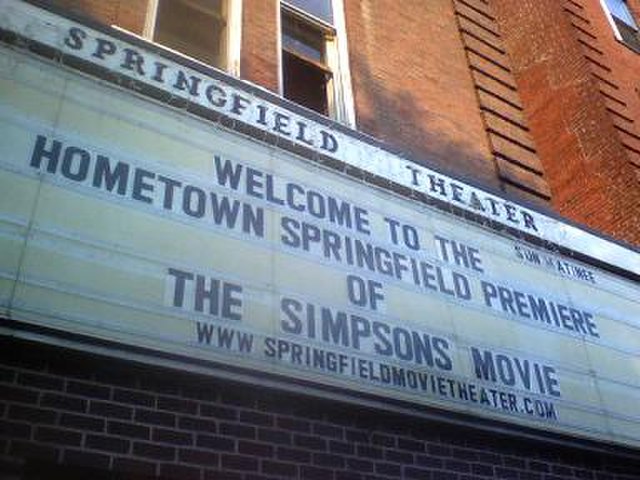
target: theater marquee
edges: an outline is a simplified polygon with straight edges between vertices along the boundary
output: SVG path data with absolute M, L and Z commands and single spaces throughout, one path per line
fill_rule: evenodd
M 564 233 L 556 244 L 637 275 L 638 254 L 495 196 L 398 159 L 370 157 L 371 168 L 381 168 L 396 181 L 514 228 L 503 233 L 357 180 L 279 148 L 232 131 L 30 53 L 14 44 L 0 51 L 0 172 L 0 315 L 14 322 L 2 327 L 5 334 L 24 335 L 21 325 L 40 328 L 39 338 L 52 342 L 62 332 L 74 334 L 74 347 L 103 339 L 110 348 L 142 347 L 150 359 L 173 358 L 188 368 L 195 363 L 214 374 L 224 367 L 238 368 L 248 374 L 334 388 L 348 395 L 403 402 L 419 409 L 454 412 L 602 441 L 640 447 L 640 288 L 636 282 L 524 242 L 513 230 L 553 242 L 554 226 Z M 159 88 L 201 88 L 189 93 L 229 115 L 302 142 L 319 153 L 366 168 L 362 152 L 373 147 L 232 87 L 201 76 L 195 82 L 168 59 L 19 2 L 4 2 L 1 27 L 120 72 L 128 65 Z

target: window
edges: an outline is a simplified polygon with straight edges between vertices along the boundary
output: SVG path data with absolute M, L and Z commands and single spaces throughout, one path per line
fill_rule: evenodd
M 239 32 L 240 0 L 151 0 L 145 28 L 145 36 L 162 45 L 207 64 L 233 73 L 238 74 L 240 41 Z
M 281 0 L 281 9 L 281 91 L 284 97 L 321 114 L 353 126 L 355 118 L 348 65 L 344 23 L 341 0 Z
M 640 35 L 637 23 L 626 1 L 627 0 L 600 0 L 603 6 L 614 31 L 616 38 L 631 48 L 640 53 Z

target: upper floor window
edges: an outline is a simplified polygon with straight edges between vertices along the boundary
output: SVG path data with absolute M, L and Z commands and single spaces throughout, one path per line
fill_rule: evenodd
M 325 22 L 330 25 L 333 25 L 333 6 L 331 0 L 285 0 L 286 3 L 293 7 L 295 7 Z
M 626 0 L 601 0 L 602 5 L 606 13 L 614 31 L 616 38 L 636 51 L 640 53 L 640 35 L 637 22 Z
M 149 0 L 149 8 L 145 30 L 145 36 L 162 45 L 207 64 L 237 74 L 240 41 L 239 36 L 240 22 L 238 18 L 241 0 Z
M 281 0 L 281 45 L 282 49 L 281 66 L 281 89 L 283 96 L 303 106 L 347 124 L 354 125 L 354 111 L 348 62 L 342 0 Z

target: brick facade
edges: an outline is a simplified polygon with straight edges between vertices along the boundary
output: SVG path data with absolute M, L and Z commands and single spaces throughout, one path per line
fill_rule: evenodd
M 67 476 L 96 475 L 100 478 L 133 478 L 264 480 L 271 479 L 355 480 L 394 479 L 461 480 L 502 479 L 527 480 L 631 480 L 640 476 L 640 459 L 591 452 L 507 436 L 479 432 L 331 401 L 324 401 L 262 388 L 231 384 L 211 378 L 132 365 L 125 362 L 4 339 L 0 343 L 0 392 L 2 472 L 12 478 L 53 478 L 53 473 Z M 48 477 L 29 476 L 48 471 Z
M 262 86 L 272 91 L 277 92 L 279 88 L 278 77 L 278 67 L 279 61 L 277 21 L 278 13 L 275 2 L 268 2 L 264 1 L 245 6 L 243 13 L 243 32 L 241 50 L 241 74 L 242 78 Z
M 504 47 L 501 31 L 491 5 L 480 0 L 455 0 L 454 5 L 459 27 L 475 88 L 481 113 L 495 163 L 497 175 L 505 192 L 543 205 L 549 199 L 550 193 L 542 165 L 538 157 L 534 141 L 529 132 L 528 121 L 525 115 L 512 70 L 511 61 Z
M 50 3 L 79 15 L 85 16 L 99 22 L 109 25 L 117 25 L 138 35 L 142 35 L 144 28 L 147 11 L 148 0 L 110 0 L 106 1 L 94 0 L 56 0 Z
M 424 161 L 454 175 L 460 175 L 528 201 L 544 205 L 549 197 L 549 191 L 527 124 L 497 23 L 489 4 L 480 0 L 427 2 L 346 2 L 347 31 L 351 47 L 350 56 L 359 129 L 381 139 L 418 161 Z M 416 38 L 435 39 L 439 41 L 416 42 Z
M 490 152 L 461 39 L 450 2 L 431 2 L 413 1 L 405 2 L 382 1 L 378 2 L 346 2 L 347 29 L 351 48 L 350 54 L 358 129 L 377 137 L 408 155 L 437 164 L 449 172 L 472 174 L 476 180 L 497 188 L 499 184 Z M 438 38 L 438 42 L 427 41 L 416 43 L 417 37 Z
M 507 47 L 514 64 L 518 86 L 552 193 L 552 204 L 560 214 L 634 244 L 640 242 L 640 219 L 634 213 L 640 204 L 640 132 L 636 123 L 640 112 L 640 98 L 637 93 L 638 54 L 616 40 L 599 2 L 583 0 L 515 2 L 495 0 L 493 4 L 498 12 Z M 637 2 L 629 2 L 631 6 L 637 8 Z
M 344 2 L 357 129 L 384 142 L 400 154 L 521 199 L 545 206 L 549 199 L 549 190 L 527 124 L 496 21 L 488 5 L 480 0 L 439 0 L 434 2 L 381 0 L 373 2 Z M 274 92 L 279 91 L 278 76 L 279 62 L 277 1 L 246 3 L 243 8 L 241 56 L 241 77 Z M 57 4 L 105 23 L 122 25 L 135 33 L 141 33 L 144 19 L 139 12 L 127 18 L 125 26 L 121 13 L 127 1 L 56 0 Z M 416 42 L 415 38 L 438 38 L 437 42 Z

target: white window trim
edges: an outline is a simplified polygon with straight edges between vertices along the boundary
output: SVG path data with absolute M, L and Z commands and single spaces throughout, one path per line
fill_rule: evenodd
M 228 10 L 227 27 L 228 31 L 227 48 L 227 72 L 239 78 L 241 74 L 241 55 L 242 33 L 242 18 L 243 0 L 227 0 L 228 4 Z
M 276 25 L 277 39 L 276 43 L 278 55 L 278 69 L 277 73 L 278 87 L 278 95 L 283 96 L 284 89 L 283 62 L 283 52 L 282 48 L 283 44 L 282 37 L 282 5 L 280 0 L 277 0 L 276 19 Z
M 356 126 L 355 107 L 350 69 L 348 42 L 346 30 L 346 24 L 344 12 L 344 0 L 332 0 L 332 6 L 334 14 L 334 28 L 336 29 L 335 52 L 338 69 L 335 76 L 341 96 L 341 101 L 336 104 L 337 110 L 336 115 L 343 123 L 353 128 Z
M 335 33 L 335 37 L 326 42 L 327 65 L 333 74 L 328 90 L 328 103 L 331 117 L 335 120 L 352 128 L 356 127 L 355 105 L 351 79 L 345 18 L 343 0 L 332 0 L 333 24 L 331 28 Z M 277 44 L 279 55 L 278 82 L 279 95 L 283 96 L 284 88 L 282 68 L 283 64 L 282 43 L 282 17 L 281 13 L 283 8 L 282 1 L 278 0 L 277 19 L 276 23 L 278 34 Z M 305 16 L 310 18 L 322 25 L 327 25 L 323 21 L 305 13 Z M 287 5 L 287 9 L 294 11 L 299 11 L 294 7 Z
M 620 42 L 625 43 L 625 42 L 621 34 L 610 10 L 608 4 L 607 6 L 606 0 L 600 0 L 601 7 L 603 8 L 606 17 L 614 33 L 615 38 Z
M 242 16 L 243 0 L 226 0 L 227 4 L 227 38 L 226 44 L 227 48 L 225 54 L 226 63 L 224 70 L 233 76 L 240 77 L 241 60 L 240 62 L 242 31 Z M 153 35 L 155 30 L 159 0 L 149 0 L 146 15 L 143 36 L 146 40 L 156 43 L 153 39 Z M 158 44 L 168 50 L 191 59 L 200 63 L 204 63 L 185 54 L 164 45 Z

